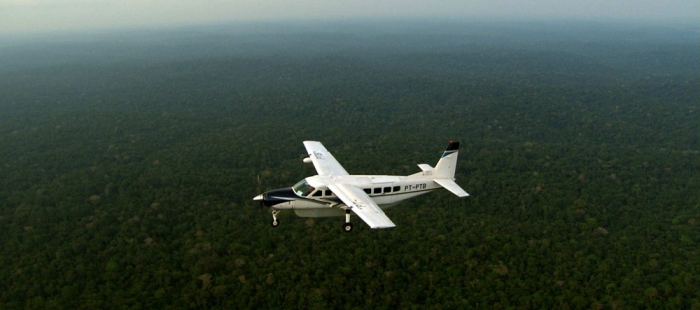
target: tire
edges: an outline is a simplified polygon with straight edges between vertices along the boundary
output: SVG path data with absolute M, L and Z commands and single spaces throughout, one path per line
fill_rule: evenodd
M 272 221 L 271 219 L 271 223 L 270 221 L 272 227 L 277 227 L 279 224 L 279 220 L 277 220 L 273 219 Z
M 343 223 L 342 229 L 343 227 L 343 231 L 347 232 L 351 232 L 353 228 L 353 225 L 350 223 L 345 223 L 344 225 Z

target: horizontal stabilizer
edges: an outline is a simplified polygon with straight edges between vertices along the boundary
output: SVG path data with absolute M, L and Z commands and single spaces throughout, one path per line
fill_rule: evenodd
M 422 171 L 427 172 L 432 172 L 434 168 L 427 164 L 418 164 L 419 167 Z
M 460 187 L 454 180 L 448 179 L 434 179 L 434 181 L 444 188 L 451 192 L 459 197 L 466 197 L 470 195 Z

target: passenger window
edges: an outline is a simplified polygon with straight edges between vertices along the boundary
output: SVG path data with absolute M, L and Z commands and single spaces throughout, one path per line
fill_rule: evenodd
M 315 197 L 321 196 L 323 192 L 322 190 L 319 190 L 315 192 L 311 195 L 313 196 L 317 196 Z
M 374 194 L 380 194 L 381 192 L 381 188 L 374 188 Z
M 398 192 L 400 190 L 400 186 L 394 186 L 393 189 L 394 192 Z
M 391 187 L 384 187 L 384 193 L 391 193 Z
M 325 190 L 325 196 L 332 196 L 332 191 L 330 190 Z
M 371 194 L 371 189 L 367 188 L 364 188 L 363 191 L 368 194 Z

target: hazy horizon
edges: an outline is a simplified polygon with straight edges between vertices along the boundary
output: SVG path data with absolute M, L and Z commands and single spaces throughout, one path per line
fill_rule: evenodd
M 488 2 L 446 0 L 439 3 L 423 1 L 387 1 L 379 3 L 364 1 L 338 1 L 331 3 L 313 0 L 301 2 L 285 1 L 260 1 L 254 2 L 213 0 L 202 4 L 179 1 L 150 0 L 136 3 L 111 0 L 7 0 L 0 3 L 0 35 L 14 35 L 63 32 L 93 32 L 102 30 L 156 28 L 249 22 L 306 22 L 358 20 L 433 19 L 494 21 L 503 20 L 583 20 L 664 23 L 686 23 L 697 26 L 697 13 L 700 9 L 700 2 L 691 0 L 676 0 L 664 2 L 623 0 L 585 2 L 542 0 L 525 3 L 513 0 L 499 0 Z

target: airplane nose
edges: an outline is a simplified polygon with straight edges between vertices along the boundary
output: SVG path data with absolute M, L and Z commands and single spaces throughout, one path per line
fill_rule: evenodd
M 258 201 L 266 206 L 271 207 L 284 202 L 290 201 L 292 197 L 297 197 L 292 188 L 285 188 L 283 189 L 272 190 L 261 194 L 253 198 L 254 201 Z

